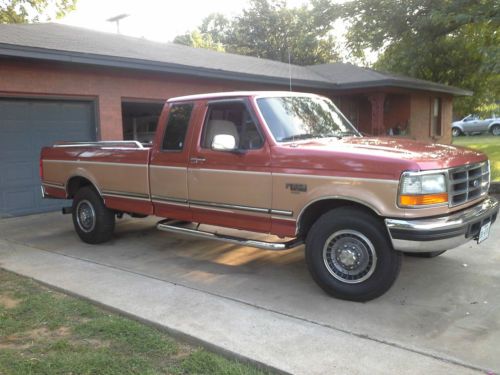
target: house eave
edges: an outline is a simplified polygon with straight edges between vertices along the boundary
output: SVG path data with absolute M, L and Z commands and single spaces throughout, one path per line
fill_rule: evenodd
M 389 79 L 372 82 L 368 81 L 362 82 L 348 83 L 336 85 L 335 89 L 339 91 L 356 89 L 377 88 L 385 88 L 390 87 L 423 91 L 428 92 L 434 92 L 442 94 L 446 94 L 456 96 L 472 96 L 474 92 L 451 86 L 443 86 L 428 84 L 424 82 L 423 83 L 415 82 L 407 82 Z
M 53 50 L 40 48 L 6 44 L 0 43 L 0 56 L 21 58 L 79 64 L 146 71 L 174 74 L 178 74 L 211 79 L 223 79 L 223 80 L 270 84 L 289 86 L 290 82 L 289 78 L 261 75 L 256 75 L 218 69 L 211 69 L 156 61 L 135 59 L 131 58 L 90 54 L 69 51 Z M 332 83 L 317 81 L 298 79 L 291 78 L 293 87 L 301 87 L 325 89 L 331 89 L 337 86 Z
M 146 60 L 108 55 L 93 54 L 71 51 L 57 50 L 19 45 L 0 43 L 0 56 L 60 62 L 145 71 L 161 73 L 186 75 L 193 77 L 274 85 L 289 86 L 290 82 L 289 77 L 280 77 L 269 75 L 250 74 L 242 72 L 193 66 L 150 60 Z M 363 81 L 338 84 L 325 79 L 325 81 L 297 79 L 292 77 L 292 87 L 332 90 L 339 92 L 355 89 L 359 89 L 393 87 L 406 89 L 419 90 L 457 96 L 472 96 L 472 91 L 461 89 L 456 87 L 422 82 L 407 82 L 395 79 L 386 79 L 374 81 Z

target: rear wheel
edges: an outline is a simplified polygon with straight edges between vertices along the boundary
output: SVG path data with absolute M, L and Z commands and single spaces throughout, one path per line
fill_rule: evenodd
M 386 292 L 393 284 L 399 273 L 402 259 L 401 254 L 393 249 L 383 224 L 377 217 L 358 209 L 347 207 L 341 207 L 328 212 L 321 216 L 314 224 L 307 235 L 306 244 L 306 259 L 309 270 L 316 283 L 329 294 L 338 298 L 356 301 L 366 301 L 376 298 Z
M 74 227 L 81 240 L 90 244 L 97 244 L 110 240 L 114 232 L 115 220 L 115 213 L 104 205 L 103 201 L 97 192 L 91 186 L 84 186 L 78 190 L 73 199 L 72 214 Z
M 455 127 L 453 128 L 452 129 L 452 135 L 453 137 L 457 137 L 461 135 L 462 135 L 462 131 L 459 128 Z
M 490 129 L 491 134 L 495 136 L 500 136 L 500 125 L 493 125 Z

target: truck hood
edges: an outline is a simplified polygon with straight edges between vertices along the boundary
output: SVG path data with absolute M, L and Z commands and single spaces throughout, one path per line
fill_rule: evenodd
M 416 162 L 421 170 L 445 168 L 453 167 L 487 160 L 487 158 L 483 153 L 463 147 L 457 146 L 422 142 L 406 139 L 365 137 L 361 138 L 346 138 L 341 141 L 342 148 L 350 149 L 353 152 L 358 152 L 362 153 L 366 152 L 384 157 L 410 160 Z
M 309 160 L 320 168 L 333 169 L 337 170 L 352 167 L 354 163 L 366 172 L 370 170 L 380 171 L 379 174 L 387 174 L 399 173 L 403 170 L 427 170 L 449 168 L 484 161 L 488 159 L 483 153 L 457 146 L 428 143 L 399 138 L 381 137 L 348 137 L 340 139 L 332 138 L 307 140 L 281 146 L 280 148 L 288 147 L 297 151 L 293 152 L 302 154 L 304 160 Z

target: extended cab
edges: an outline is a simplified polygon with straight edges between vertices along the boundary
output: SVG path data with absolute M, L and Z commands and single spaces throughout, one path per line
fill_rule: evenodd
M 49 198 L 73 199 L 73 206 L 62 211 L 72 213 L 75 230 L 84 242 L 101 243 L 111 238 L 116 218 L 126 213 L 136 217 L 154 215 L 164 219 L 156 225 L 160 230 L 188 234 L 272 250 L 285 250 L 305 243 L 306 261 L 313 278 L 325 291 L 339 298 L 361 301 L 373 299 L 387 291 L 396 279 L 400 269 L 403 251 L 432 257 L 471 240 L 480 242 L 486 239 L 498 212 L 498 202 L 488 195 L 490 180 L 490 166 L 485 154 L 449 145 L 427 144 L 404 139 L 362 137 L 330 100 L 316 95 L 284 92 L 232 92 L 181 97 L 168 100 L 163 109 L 152 146 L 146 147 L 134 141 L 76 143 L 60 143 L 41 151 L 41 174 L 43 195 Z M 250 236 L 237 237 L 216 231 L 201 230 L 197 223 L 274 235 L 277 241 L 257 240 Z

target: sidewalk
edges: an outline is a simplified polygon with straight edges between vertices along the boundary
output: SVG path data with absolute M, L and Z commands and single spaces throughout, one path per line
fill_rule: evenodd
M 441 374 L 470 374 L 478 371 L 450 359 L 434 356 L 367 337 L 361 336 L 276 312 L 257 307 L 225 297 L 145 276 L 137 273 L 78 259 L 65 255 L 61 255 L 8 241 L 0 240 L 0 267 L 31 278 L 69 293 L 76 295 L 138 319 L 162 327 L 172 334 L 207 347 L 221 353 L 250 361 L 281 372 L 299 374 L 386 374 L 391 373 L 420 374 L 424 373 Z

